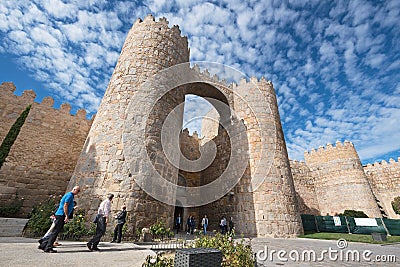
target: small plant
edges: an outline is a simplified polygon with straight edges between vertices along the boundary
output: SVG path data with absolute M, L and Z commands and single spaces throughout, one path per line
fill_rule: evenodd
M 142 267 L 172 267 L 174 266 L 174 262 L 173 258 L 169 258 L 160 256 L 159 255 L 155 256 L 150 256 L 150 255 L 146 257 L 145 261 L 142 265 Z
M 223 257 L 222 266 L 230 266 L 234 267 L 238 266 L 245 267 L 250 267 L 254 266 L 253 254 L 252 250 L 250 246 L 245 244 L 243 239 L 235 242 L 234 238 L 235 234 L 234 232 L 224 235 L 217 233 L 214 237 L 208 236 L 201 236 L 200 238 L 196 238 L 193 247 L 198 248 L 213 248 L 218 249 L 223 252 Z
M 16 193 L 15 197 L 10 204 L 0 207 L 0 217 L 11 217 L 13 216 L 21 210 L 24 200 L 24 198 L 20 198 L 18 197 L 18 193 Z
M 159 221 L 151 226 L 149 227 L 150 231 L 154 238 L 158 238 L 162 240 L 166 237 L 170 238 L 174 236 L 174 235 L 173 231 L 169 228 L 166 228 L 164 223 L 163 221 Z

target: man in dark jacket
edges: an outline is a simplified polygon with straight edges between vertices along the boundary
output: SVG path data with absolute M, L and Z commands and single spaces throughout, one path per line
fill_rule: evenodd
M 114 236 L 112 241 L 110 242 L 113 243 L 121 243 L 123 225 L 125 224 L 126 220 L 126 214 L 127 214 L 125 205 L 123 205 L 120 212 L 115 216 L 116 221 L 117 219 L 117 224 L 115 227 L 114 232 Z

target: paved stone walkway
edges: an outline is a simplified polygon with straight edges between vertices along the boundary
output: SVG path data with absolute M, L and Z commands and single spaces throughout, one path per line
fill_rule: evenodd
M 121 267 L 129 266 L 130 267 L 141 267 L 147 255 L 155 255 L 155 253 L 149 249 L 140 247 L 132 243 L 119 243 L 119 244 L 103 242 L 99 243 L 100 252 L 95 251 L 91 252 L 88 249 L 85 242 L 65 241 L 59 241 L 63 244 L 56 249 L 58 252 L 53 254 L 45 253 L 41 250 L 37 249 L 38 244 L 37 239 L 30 239 L 18 237 L 0 237 L 0 266 L 4 267 L 37 266 L 50 267 L 69 266 L 78 267 L 82 266 L 89 267 L 93 266 L 106 267 L 116 266 Z
M 246 241 L 251 243 L 254 252 L 258 252 L 258 267 L 271 266 L 385 266 L 400 266 L 400 244 L 382 245 L 355 243 L 348 243 L 346 247 L 340 250 L 337 245 L 337 241 L 305 239 L 278 239 L 257 238 Z M 64 266 L 72 266 L 76 267 L 83 266 L 97 266 L 140 267 L 147 255 L 155 255 L 155 253 L 149 249 L 151 245 L 145 246 L 141 246 L 130 243 L 125 243 L 117 244 L 113 243 L 101 242 L 99 246 L 101 252 L 89 252 L 85 242 L 67 241 L 62 241 L 62 246 L 57 248 L 57 253 L 51 254 L 45 253 L 37 248 L 38 244 L 36 239 L 30 239 L 18 237 L 0 237 L 0 266 L 25 266 L 49 266 L 53 267 Z M 384 256 L 389 260 L 391 254 L 395 258 L 396 262 L 386 262 L 384 263 L 375 261 L 377 255 Z M 327 251 L 323 255 L 323 260 L 317 261 L 321 256 L 323 250 Z M 360 260 L 358 261 L 353 260 L 358 253 Z M 315 261 L 313 261 L 312 252 L 315 252 Z M 368 262 L 363 256 L 363 252 L 365 257 L 372 259 Z M 302 260 L 302 255 L 305 255 L 305 260 Z M 297 252 L 299 260 L 294 260 L 297 256 Z M 345 261 L 347 256 L 350 261 Z M 283 251 L 278 255 L 279 250 Z M 330 249 L 331 255 L 328 254 Z M 341 260 L 340 255 L 343 255 Z

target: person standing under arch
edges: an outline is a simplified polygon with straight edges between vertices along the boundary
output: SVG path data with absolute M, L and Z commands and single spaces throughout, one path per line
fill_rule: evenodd
M 204 215 L 203 219 L 202 220 L 201 224 L 203 228 L 203 234 L 206 235 L 207 231 L 208 224 L 208 220 L 207 215 Z

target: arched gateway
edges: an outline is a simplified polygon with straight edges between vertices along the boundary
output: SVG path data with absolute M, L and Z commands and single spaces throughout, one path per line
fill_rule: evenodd
M 265 236 L 288 237 L 300 234 L 302 229 L 296 203 L 292 178 L 273 85 L 265 80 L 252 79 L 248 82 L 244 80 L 238 85 L 229 85 L 215 77 L 210 77 L 207 71 L 200 72 L 198 68 L 189 66 L 189 51 L 186 37 L 181 37 L 178 26 L 168 27 L 168 22 L 163 18 L 156 22 L 150 14 L 144 21 L 137 20 L 128 34 L 119 59 L 68 187 L 79 185 L 84 189 L 78 203 L 88 209 L 90 214 L 96 212 L 100 200 L 108 191 L 115 194 L 113 209 L 118 210 L 122 203 L 126 203 L 131 225 L 135 227 L 148 227 L 161 218 L 172 227 L 175 211 L 195 215 L 197 223 L 207 213 L 211 227 L 216 228 L 221 216 L 232 217 L 236 223 L 236 231 L 251 236 Z M 208 140 L 192 140 L 184 145 L 185 131 L 181 131 L 183 116 L 183 103 L 187 94 L 194 94 L 209 100 L 219 113 L 219 125 L 214 136 Z

